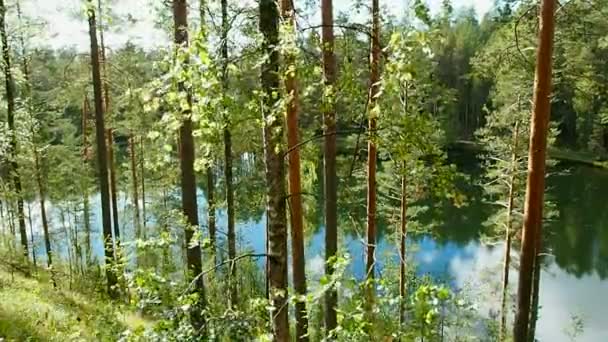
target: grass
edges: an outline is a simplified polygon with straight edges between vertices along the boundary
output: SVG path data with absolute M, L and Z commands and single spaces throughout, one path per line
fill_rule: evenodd
M 135 329 L 146 324 L 144 320 L 127 310 L 122 310 L 120 305 L 107 301 L 98 295 L 81 293 L 64 289 L 54 289 L 49 281 L 42 274 L 39 279 L 27 277 L 17 272 L 12 273 L 0 268 L 0 340 L 11 341 L 116 341 L 121 332 L 128 328 Z

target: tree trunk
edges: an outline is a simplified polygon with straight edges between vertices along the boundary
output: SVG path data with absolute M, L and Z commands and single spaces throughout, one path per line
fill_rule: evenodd
M 91 230 L 89 196 L 88 183 L 85 179 L 85 183 L 83 189 L 83 215 L 85 234 L 85 258 L 88 266 L 92 261 Z M 82 124 L 83 146 L 83 168 L 86 174 L 88 170 L 89 156 L 89 144 L 87 139 L 88 135 L 88 125 L 90 109 L 88 98 L 85 92 L 82 111 Z
M 17 160 L 17 134 L 14 121 L 15 109 L 15 86 L 11 68 L 10 49 L 8 42 L 6 30 L 6 8 L 3 0 L 0 0 L 0 37 L 2 44 L 2 51 L 4 66 L 4 71 L 7 102 L 7 118 L 9 131 L 11 132 L 10 151 L 11 160 L 9 166 L 9 173 L 12 173 L 13 183 L 17 199 L 17 213 L 21 243 L 23 250 L 23 256 L 27 259 L 29 255 L 24 209 L 24 201 L 22 195 L 22 186 L 19 171 L 19 166 Z
M 35 247 L 34 233 L 33 229 L 32 218 L 31 205 L 28 201 L 27 207 L 28 211 L 28 221 L 30 232 L 30 242 L 32 251 L 32 255 L 33 265 L 36 269 L 37 265 L 37 261 Z
M 306 296 L 306 284 L 304 242 L 304 229 L 301 187 L 300 162 L 300 151 L 298 145 L 298 105 L 299 97 L 298 93 L 296 57 L 288 47 L 284 55 L 285 84 L 288 100 L 286 105 L 287 135 L 289 154 L 288 152 L 289 200 L 290 210 L 292 266 L 293 285 L 297 297 L 302 297 Z M 296 341 L 308 341 L 308 324 L 305 301 L 298 298 L 295 305 L 296 331 Z M 287 40 L 295 39 L 295 11 L 291 0 L 281 0 L 282 17 L 284 25 L 288 26 L 288 34 Z
M 531 122 L 529 154 L 528 174 L 524 212 L 523 236 L 521 250 L 518 293 L 514 329 L 514 342 L 527 342 L 528 333 L 534 262 L 542 233 L 542 217 L 544 200 L 547 135 L 550 112 L 550 106 L 552 63 L 552 56 L 554 29 L 555 0 L 542 0 L 539 30 L 539 43 L 537 55 L 534 96 L 534 107 Z
M 117 277 L 113 269 L 113 258 L 114 252 L 112 244 L 112 236 L 108 174 L 107 151 L 105 135 L 105 127 L 103 106 L 101 76 L 100 72 L 99 55 L 99 50 L 97 42 L 96 27 L 95 10 L 91 0 L 89 0 L 88 15 L 89 29 L 91 48 L 91 59 L 95 109 L 97 157 L 98 167 L 98 179 L 100 187 L 103 231 L 104 237 L 104 242 L 105 262 L 110 264 L 106 266 L 107 286 L 107 291 L 112 298 L 117 298 L 118 294 L 116 289 L 117 281 Z
M 519 126 L 517 121 L 514 127 L 511 162 L 511 166 L 509 184 L 509 191 L 507 201 L 507 213 L 505 239 L 505 250 L 503 268 L 503 278 L 501 300 L 501 316 L 499 332 L 500 334 L 500 341 L 505 341 L 506 337 L 506 328 L 508 312 L 507 307 L 508 288 L 510 267 L 510 258 L 512 235 L 512 216 L 514 208 L 515 184 L 517 168 L 517 154 L 518 130 Z
M 132 183 L 132 202 L 134 210 L 134 223 L 135 235 L 136 239 L 141 239 L 141 222 L 139 206 L 138 182 L 137 177 L 137 167 L 136 148 L 136 144 L 135 137 L 131 132 L 129 139 L 130 161 L 131 165 Z
M 533 285 L 531 305 L 531 310 L 530 325 L 528 337 L 528 342 L 534 342 L 535 340 L 536 325 L 538 320 L 538 316 L 540 293 L 539 294 L 540 286 L 540 281 L 542 269 L 542 263 L 541 256 L 537 253 L 535 260 L 534 266 Z M 538 243 L 537 247 L 537 251 L 540 251 L 541 246 Z
M 207 189 L 208 213 L 208 225 L 211 248 L 211 253 L 213 257 L 214 265 L 218 263 L 217 259 L 216 234 L 215 200 L 214 191 L 215 182 L 213 170 L 213 167 L 208 167 L 206 171 Z
M 146 208 L 145 175 L 145 154 L 144 139 L 143 134 L 140 138 L 140 173 L 141 189 L 142 211 L 142 222 L 143 230 L 142 235 L 145 240 L 146 238 L 146 227 L 147 223 L 146 214 Z
M 406 275 L 406 247 L 407 225 L 407 209 L 408 205 L 407 198 L 407 179 L 405 175 L 405 161 L 403 164 L 403 175 L 401 179 L 401 202 L 400 213 L 401 217 L 400 222 L 400 260 L 399 283 L 400 302 L 399 313 L 399 323 L 402 327 L 405 319 L 405 307 L 407 282 Z
M 335 103 L 337 94 L 335 93 L 336 71 L 336 61 L 334 51 L 333 6 L 333 0 L 322 0 L 322 36 L 324 80 L 326 97 L 323 116 L 324 122 L 324 183 L 325 211 L 325 273 L 327 277 L 332 277 L 334 272 L 334 264 L 337 251 L 337 187 L 338 183 L 336 167 L 336 122 Z M 337 315 L 336 310 L 338 298 L 336 288 L 332 287 L 325 294 L 325 322 L 326 336 L 337 327 Z
M 259 0 L 260 17 L 259 27 L 264 39 L 262 46 L 263 51 L 268 55 L 261 67 L 261 76 L 262 92 L 264 97 L 262 106 L 264 125 L 263 130 L 267 189 L 267 204 L 268 244 L 269 264 L 268 268 L 269 294 L 273 309 L 271 313 L 274 339 L 279 342 L 285 342 L 290 340 L 289 333 L 287 293 L 287 232 L 285 174 L 284 157 L 283 127 L 282 120 L 276 117 L 274 109 L 278 100 L 271 94 L 279 92 L 279 53 L 276 48 L 279 43 L 279 15 L 277 3 L 273 0 Z
M 107 62 L 104 38 L 103 9 L 101 0 L 97 0 L 97 5 L 99 16 L 98 22 L 100 41 L 100 61 L 102 81 L 103 91 L 103 109 L 110 126 L 107 130 L 107 137 L 108 141 L 107 146 L 108 160 L 110 180 L 110 191 L 112 210 L 112 215 L 114 236 L 116 247 L 115 254 L 118 259 L 120 247 L 120 234 L 118 210 L 117 199 L 115 167 L 114 162 L 113 144 L 114 144 L 112 124 L 110 108 L 109 79 L 107 69 Z
M 374 295 L 375 261 L 376 235 L 376 172 L 377 154 L 376 145 L 374 141 L 375 135 L 377 116 L 376 104 L 379 93 L 379 61 L 381 49 L 379 43 L 380 36 L 379 7 L 379 0 L 372 0 L 372 28 L 371 45 L 370 68 L 370 90 L 368 108 L 369 117 L 368 122 L 369 137 L 368 144 L 367 186 L 367 246 L 366 277 L 369 282 L 368 287 L 368 305 L 372 305 Z
M 192 96 L 182 81 L 178 85 L 178 91 L 186 93 L 188 108 L 182 109 L 182 122 L 179 133 L 181 181 L 182 205 L 182 210 L 189 226 L 185 228 L 187 267 L 190 279 L 195 282 L 195 291 L 200 298 L 192 311 L 191 321 L 195 329 L 200 330 L 204 328 L 205 320 L 203 313 L 206 301 L 204 284 L 202 274 L 202 268 L 201 249 L 199 241 L 193 241 L 194 233 L 199 227 L 197 206 L 196 183 L 194 168 L 195 152 L 194 141 L 192 133 L 191 109 L 192 101 Z M 188 47 L 187 0 L 173 0 L 174 40 L 177 47 Z
M 39 200 L 44 237 L 46 253 L 47 255 L 47 264 L 50 269 L 52 266 L 52 256 L 50 240 L 48 219 L 46 213 L 46 192 L 44 186 L 43 180 L 41 176 L 42 172 L 40 164 L 39 155 L 37 149 L 34 149 L 34 158 L 36 174 L 36 179 L 38 187 L 39 196 Z
M 113 228 L 115 242 L 116 248 L 115 252 L 117 259 L 120 252 L 120 234 L 119 221 L 117 199 L 117 191 L 115 169 L 113 146 L 113 130 L 110 128 L 107 129 L 108 149 L 108 157 L 110 181 L 110 189 L 112 210 Z
M 223 133 L 224 141 L 224 152 L 225 166 L 224 170 L 226 183 L 227 219 L 228 258 L 233 261 L 236 256 L 235 212 L 234 207 L 234 198 L 232 160 L 232 141 L 230 129 L 230 120 L 224 112 L 225 125 Z M 221 49 L 222 66 L 221 67 L 221 77 L 223 96 L 226 96 L 228 89 L 228 38 L 229 24 L 227 0 L 221 0 L 222 20 Z M 229 288 L 230 296 L 230 304 L 233 308 L 237 302 L 236 273 L 236 265 L 230 262 Z

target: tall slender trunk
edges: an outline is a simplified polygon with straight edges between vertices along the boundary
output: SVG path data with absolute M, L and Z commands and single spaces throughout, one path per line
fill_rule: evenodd
M 145 240 L 146 238 L 146 227 L 147 223 L 146 214 L 146 199 L 145 176 L 145 154 L 144 139 L 143 134 L 140 138 L 140 173 L 141 189 L 142 211 L 142 222 L 143 230 L 142 235 Z
M 401 191 L 400 222 L 400 239 L 399 253 L 400 259 L 399 282 L 400 301 L 399 306 L 399 325 L 402 326 L 405 321 L 405 305 L 407 285 L 406 270 L 406 248 L 407 226 L 407 210 L 408 206 L 407 195 L 407 164 L 405 160 L 402 163 Z M 405 82 L 403 95 L 404 99 L 403 104 L 403 112 L 404 116 L 408 116 L 409 106 L 408 108 L 409 100 L 409 87 L 407 82 Z
M 186 93 L 188 108 L 182 110 L 182 122 L 179 135 L 182 203 L 182 210 L 189 226 L 185 230 L 185 238 L 187 245 L 187 267 L 190 274 L 189 278 L 195 282 L 195 290 L 199 297 L 191 316 L 191 320 L 194 327 L 199 330 L 204 327 L 205 320 L 202 311 L 206 303 L 204 284 L 202 274 L 202 264 L 200 243 L 193 240 L 195 230 L 199 229 L 197 206 L 196 183 L 194 168 L 195 150 L 192 128 L 191 113 L 192 95 L 186 88 L 184 82 L 179 82 L 178 91 Z M 175 44 L 179 47 L 188 47 L 187 0 L 173 0 L 174 36 Z
M 65 208 L 60 208 L 60 213 L 61 227 L 65 236 L 66 244 L 66 249 L 68 256 L 68 261 L 70 276 L 70 288 L 71 286 L 71 280 L 73 275 L 74 261 L 73 263 L 74 258 L 72 238 L 69 230 L 68 223 L 66 223 L 65 212 Z
M 555 0 L 542 0 L 539 30 L 539 43 L 537 52 L 534 97 L 534 107 L 531 122 L 529 154 L 528 175 L 524 208 L 524 220 L 520 262 L 518 294 L 514 328 L 514 342 L 526 342 L 528 338 L 530 313 L 530 309 L 534 264 L 542 234 L 542 224 L 544 197 L 547 135 L 550 112 L 550 99 L 552 84 L 552 58 L 554 27 Z
M 337 251 L 337 187 L 338 183 L 336 167 L 336 122 L 335 103 L 337 94 L 335 86 L 336 78 L 336 61 L 334 51 L 333 0 L 322 0 L 322 30 L 323 64 L 326 100 L 325 109 L 323 114 L 324 124 L 324 186 L 325 208 L 325 273 L 327 277 L 332 277 L 334 272 L 334 264 Z M 325 294 L 325 322 L 326 336 L 337 327 L 337 315 L 336 310 L 338 298 L 336 288 L 332 287 Z
M 112 212 L 113 228 L 114 236 L 116 247 L 115 253 L 117 257 L 120 249 L 120 236 L 119 219 L 118 212 L 117 195 L 117 191 L 115 169 L 113 146 L 113 130 L 109 127 L 106 134 L 108 141 L 107 150 L 108 148 L 108 155 L 109 171 L 110 179 L 109 177 Z
M 289 200 L 290 210 L 292 266 L 293 285 L 297 296 L 303 298 L 306 294 L 306 284 L 304 242 L 304 229 L 301 187 L 300 162 L 300 151 L 298 145 L 298 106 L 299 96 L 298 91 L 296 57 L 288 46 L 284 55 L 285 85 L 288 98 L 286 106 L 287 133 L 288 147 L 289 151 L 288 156 L 289 167 L 288 171 L 289 181 Z M 296 336 L 296 341 L 308 341 L 308 324 L 305 301 L 298 299 L 295 304 Z M 287 40 L 295 40 L 295 11 L 291 0 L 281 0 L 281 5 L 283 24 L 288 27 Z
M 530 323 L 528 338 L 528 342 L 534 342 L 535 340 L 536 325 L 538 320 L 539 315 L 540 285 L 540 281 L 542 269 L 542 257 L 540 254 L 541 247 L 539 243 L 537 246 L 537 251 L 539 251 L 536 256 L 534 264 L 533 285 L 531 304 Z
M 109 78 L 107 70 L 107 64 L 106 51 L 104 37 L 103 8 L 101 0 L 97 0 L 97 7 L 99 15 L 98 23 L 100 40 L 100 57 L 101 75 L 103 91 L 103 105 L 104 113 L 109 123 L 107 130 L 107 149 L 108 157 L 110 193 L 112 214 L 112 222 L 116 247 L 115 254 L 117 258 L 120 253 L 120 238 L 119 217 L 117 199 L 117 195 L 116 175 L 114 159 L 113 146 L 114 142 L 110 107 Z
M 232 161 L 232 140 L 230 128 L 230 118 L 224 113 L 225 126 L 223 131 L 224 145 L 224 158 L 225 162 L 224 169 L 226 185 L 227 215 L 227 222 L 228 256 L 231 261 L 236 257 L 235 211 L 234 208 L 234 198 Z M 228 38 L 229 28 L 228 7 L 227 0 L 221 0 L 222 22 L 221 45 L 221 56 L 222 60 L 221 71 L 221 77 L 223 96 L 227 96 L 228 86 Z M 231 306 L 235 306 L 237 302 L 236 273 L 236 265 L 231 262 L 230 267 L 229 287 L 230 295 L 230 302 Z
M 499 332 L 500 334 L 500 341 L 505 341 L 506 337 L 506 328 L 508 312 L 507 307 L 508 288 L 510 267 L 510 259 L 512 236 L 512 216 L 514 208 L 515 185 L 517 168 L 517 149 L 519 122 L 516 122 L 514 128 L 511 161 L 509 184 L 509 191 L 507 201 L 507 213 L 505 239 L 505 249 L 503 269 L 503 278 L 501 300 L 501 316 Z
M 31 120 L 34 120 L 32 101 L 31 80 L 26 47 L 23 30 L 20 31 L 19 38 L 21 49 L 21 64 L 24 77 L 24 89 L 22 92 L 22 97 L 24 98 L 26 105 L 26 109 Z M 30 235 L 33 264 L 35 268 L 37 266 L 36 249 L 35 251 L 34 237 L 31 213 L 31 205 L 29 201 L 27 204 L 28 214 L 28 220 L 30 231 Z M 23 25 L 22 20 L 22 13 L 20 3 L 20 1 L 16 1 L 16 6 L 19 25 Z M 32 124 L 30 128 L 31 138 L 31 142 L 35 149 L 36 148 L 35 139 L 35 131 Z
M 30 232 L 30 241 L 32 252 L 32 258 L 34 267 L 37 267 L 37 262 L 35 246 L 34 234 L 32 220 L 32 218 L 31 205 L 29 201 L 27 204 L 28 214 L 28 221 Z
M 214 189 L 215 185 L 215 179 L 212 166 L 208 166 L 206 172 L 207 190 L 208 212 L 208 225 L 209 235 L 211 247 L 211 252 L 213 259 L 214 264 L 217 264 L 217 260 L 216 233 L 216 215 L 215 210 L 216 210 Z
M 83 217 L 85 233 L 85 257 L 87 266 L 91 263 L 92 259 L 91 232 L 90 207 L 89 198 L 89 189 L 88 182 L 85 177 L 83 189 Z M 90 107 L 87 94 L 85 93 L 83 102 L 82 113 L 82 124 L 83 146 L 83 167 L 85 174 L 88 172 L 89 162 L 88 126 Z
M 0 0 L 0 37 L 2 44 L 2 52 L 4 65 L 5 87 L 7 99 L 7 118 L 9 131 L 11 132 L 10 145 L 10 152 L 11 160 L 9 166 L 9 171 L 12 175 L 13 183 L 17 199 L 17 213 L 20 237 L 23 255 L 27 259 L 29 255 L 24 209 L 24 203 L 22 191 L 22 186 L 17 159 L 17 135 L 14 118 L 15 112 L 15 86 L 11 68 L 10 49 L 8 42 L 6 30 L 6 8 L 4 0 Z
M 207 191 L 208 213 L 208 224 L 211 252 L 214 264 L 218 263 L 217 255 L 216 218 L 215 189 L 215 174 L 214 176 L 213 164 L 207 167 L 206 173 Z M 201 32 L 206 35 L 206 23 L 205 18 L 206 0 L 200 0 L 199 8 L 200 26 Z M 222 8 L 227 5 L 222 2 Z M 222 17 L 223 23 L 224 21 L 224 17 Z M 221 66 L 225 66 L 223 62 Z M 222 50 L 222 56 L 223 54 L 223 48 Z M 229 221 L 230 219 L 230 213 L 229 215 Z
M 78 237 L 78 222 L 76 213 L 76 209 L 74 206 L 71 210 L 68 208 L 68 217 L 71 211 L 73 222 L 72 231 L 73 242 L 75 255 L 75 265 L 77 271 L 80 268 L 82 276 L 84 274 L 84 270 L 82 267 L 82 253 Z
M 376 176 L 377 148 L 374 140 L 377 123 L 377 110 L 376 105 L 379 92 L 379 68 L 380 48 L 379 41 L 380 37 L 379 6 L 379 0 L 372 0 L 372 28 L 371 45 L 370 68 L 370 88 L 368 108 L 368 136 L 368 154 L 367 177 L 367 249 L 366 272 L 367 280 L 371 282 L 368 286 L 368 305 L 372 305 L 374 294 L 375 262 L 376 234 Z
M 279 43 L 279 10 L 275 0 L 259 0 L 259 7 L 260 16 L 259 23 L 259 28 L 264 38 L 262 45 L 262 50 L 268 56 L 264 61 L 261 68 L 261 79 L 263 98 L 263 104 L 262 109 L 264 124 L 263 130 L 267 189 L 267 203 L 268 245 L 269 263 L 268 268 L 269 294 L 273 310 L 271 314 L 274 339 L 279 342 L 285 342 L 290 340 L 288 317 L 287 286 L 287 229 L 285 175 L 283 139 L 283 121 L 275 116 L 274 109 L 278 100 L 271 94 L 279 92 L 279 53 L 277 47 Z
M 109 264 L 106 268 L 107 286 L 107 291 L 111 297 L 117 298 L 118 294 L 116 289 L 117 281 L 117 277 L 113 269 L 113 258 L 114 252 L 112 244 L 112 236 L 108 174 L 107 151 L 105 135 L 105 128 L 100 68 L 99 59 L 99 50 L 97 42 L 95 10 L 92 4 L 92 0 L 89 0 L 88 15 L 90 41 L 91 45 L 91 59 L 95 109 L 97 157 L 98 165 L 98 179 L 100 187 L 104 244 L 105 262 Z
M 406 291 L 407 287 L 406 280 L 406 248 L 407 226 L 407 210 L 408 206 L 407 195 L 407 179 L 405 174 L 406 170 L 405 169 L 406 165 L 404 161 L 403 166 L 403 174 L 401 178 L 401 187 L 400 228 L 400 260 L 399 283 L 400 304 L 399 311 L 399 322 L 400 326 L 403 325 L 405 318 L 405 311 Z
M 45 248 L 47 256 L 47 264 L 50 269 L 52 266 L 52 252 L 51 248 L 49 230 L 49 226 L 47 217 L 46 212 L 46 193 L 42 177 L 42 170 L 41 168 L 39 154 L 36 148 L 34 148 L 34 159 L 36 174 L 36 180 L 38 188 L 39 196 L 39 201 L 41 217 L 42 224 L 45 244 Z
M 135 235 L 136 239 L 141 239 L 141 223 L 139 205 L 138 183 L 137 176 L 137 168 L 136 145 L 135 136 L 131 133 L 129 137 L 130 162 L 131 166 L 132 184 L 132 203 L 134 210 L 134 223 Z

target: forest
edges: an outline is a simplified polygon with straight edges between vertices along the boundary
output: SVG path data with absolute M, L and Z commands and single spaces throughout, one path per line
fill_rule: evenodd
M 57 31 L 56 14 L 43 14 L 52 0 L 0 0 L 1 92 L 0 111 L 0 341 L 423 341 L 607 341 L 608 269 L 608 135 L 608 0 L 480 0 L 468 2 L 409 0 L 71 0 L 56 8 L 76 29 Z M 79 32 L 86 33 L 86 44 L 76 44 Z M 141 40 L 128 35 L 138 26 Z

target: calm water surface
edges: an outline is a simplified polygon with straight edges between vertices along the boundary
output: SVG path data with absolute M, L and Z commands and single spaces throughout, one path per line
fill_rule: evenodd
M 584 331 L 577 341 L 599 342 L 608 340 L 608 223 L 608 172 L 580 165 L 556 166 L 556 171 L 569 170 L 566 174 L 558 173 L 549 177 L 547 198 L 555 204 L 559 217 L 545 224 L 545 249 L 548 253 L 541 277 L 540 308 L 540 317 L 537 328 L 537 336 L 540 341 L 568 341 L 565 331 L 573 315 L 581 317 L 584 323 Z M 409 261 L 417 263 L 417 272 L 445 279 L 456 289 L 464 289 L 477 302 L 479 313 L 491 315 L 498 309 L 498 285 L 501 280 L 501 270 L 504 248 L 501 244 L 491 246 L 480 243 L 480 236 L 484 228 L 484 223 L 495 208 L 482 200 L 481 186 L 468 187 L 468 205 L 461 208 L 444 205 L 430 209 L 420 220 L 423 226 L 426 221 L 440 222 L 429 233 L 409 236 Z M 263 252 L 265 247 L 265 218 L 259 215 L 238 222 L 237 231 L 242 242 L 240 248 Z M 314 279 L 323 273 L 324 227 L 320 226 L 315 232 L 309 232 L 306 249 L 309 278 Z M 360 278 L 364 273 L 363 240 L 356 234 L 347 232 L 342 234 L 341 245 L 352 257 L 351 273 Z M 377 254 L 383 262 L 397 262 L 396 256 L 397 250 L 393 243 L 389 228 L 384 227 L 380 233 Z M 474 180 L 479 173 L 478 164 L 460 165 L 461 171 L 471 175 Z M 201 223 L 206 221 L 206 205 L 202 192 L 200 198 Z M 517 270 L 511 269 L 511 291 L 516 292 Z M 220 211 L 218 222 L 220 231 L 225 227 L 225 213 Z M 97 227 L 101 226 L 98 204 L 93 215 Z M 96 238 L 94 249 L 98 255 L 102 254 L 100 239 Z M 39 220 L 36 216 L 37 208 L 33 208 L 34 225 Z M 123 227 L 128 226 L 131 219 L 125 217 Z M 54 221 L 58 219 L 55 208 Z M 42 247 L 39 243 L 37 248 L 42 252 Z M 514 251 L 517 258 L 518 250 L 517 246 Z M 95 204 L 100 200 L 94 197 Z M 126 236 L 133 235 L 127 231 Z

